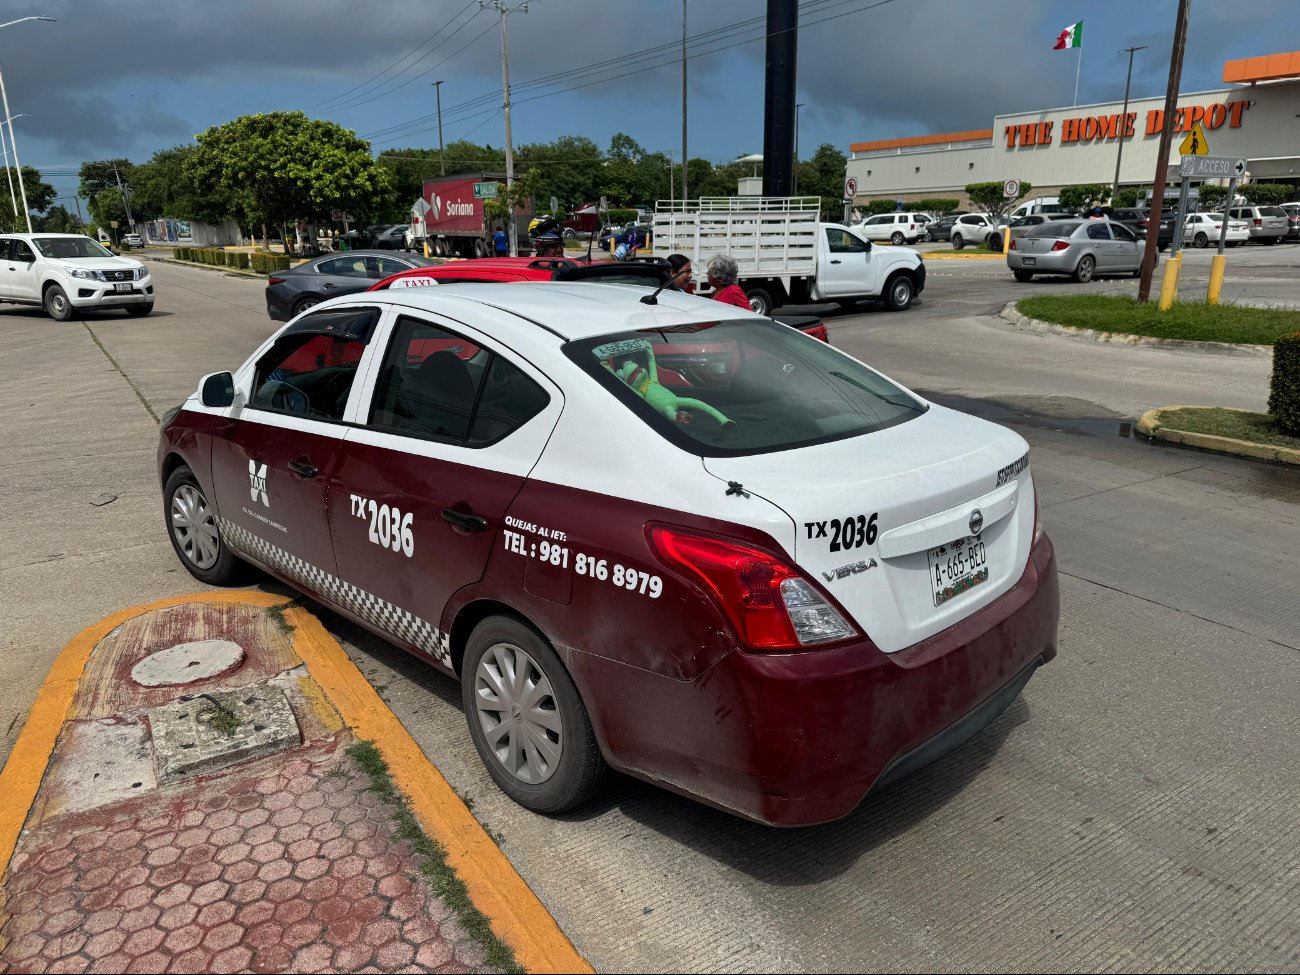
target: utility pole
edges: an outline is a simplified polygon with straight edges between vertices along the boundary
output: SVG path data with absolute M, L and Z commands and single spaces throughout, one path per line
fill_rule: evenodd
M 1173 135 L 1188 21 L 1190 0 L 1179 0 L 1160 141 L 1148 221 L 1148 229 L 1137 301 L 1142 304 L 1149 300 L 1152 277 L 1158 257 L 1158 240 L 1165 188 L 1167 179 L 1168 160 Z
M 122 184 L 119 173 L 115 164 L 116 163 L 112 163 L 118 190 L 128 219 L 128 223 L 134 232 L 135 226 L 135 222 L 130 209 L 128 195 Z
M 511 107 L 508 65 L 508 45 L 506 19 L 511 12 L 500 0 L 494 0 L 494 5 L 500 14 L 502 46 L 503 97 L 505 144 L 509 248 L 509 256 L 518 257 L 517 228 L 513 206 L 508 192 L 514 185 L 514 170 L 511 125 Z M 527 1 L 517 9 L 527 13 Z M 480 0 L 481 9 L 486 5 L 485 0 Z
M 795 126 L 794 149 L 793 183 L 792 195 L 798 196 L 799 148 L 799 110 L 807 103 L 796 103 L 795 108 Z
M 445 165 L 441 116 L 440 99 L 440 85 L 444 82 L 440 80 L 430 84 L 435 87 L 437 99 L 437 108 L 439 139 L 440 153 L 440 173 L 445 176 Z
M 687 165 L 688 161 L 687 142 L 687 0 L 682 0 L 683 17 L 682 22 L 682 153 L 683 159 L 682 182 L 682 196 L 684 204 L 688 198 L 688 184 Z
M 1111 206 L 1115 206 L 1115 198 L 1118 192 L 1118 187 L 1120 176 L 1120 167 L 1125 136 L 1127 128 L 1127 112 L 1134 52 L 1138 50 L 1146 49 L 1145 45 L 1122 50 L 1118 53 L 1126 51 L 1130 54 L 1124 101 L 1124 107 L 1121 116 L 1121 123 L 1118 146 L 1116 169 L 1112 189 Z

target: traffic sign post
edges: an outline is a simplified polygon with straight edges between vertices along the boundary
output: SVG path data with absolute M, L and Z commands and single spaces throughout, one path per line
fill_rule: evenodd
M 1209 150 L 1204 131 L 1198 121 L 1180 146 L 1180 156 L 1201 156 L 1208 155 Z
M 843 190 L 844 218 L 844 225 L 850 225 L 852 217 L 852 207 L 856 194 L 857 186 L 855 177 L 846 177 Z
M 1220 234 L 1216 255 L 1212 260 L 1211 271 L 1207 291 L 1207 303 L 1218 305 L 1226 263 L 1225 248 L 1231 210 L 1239 177 L 1235 175 L 1229 178 L 1229 183 L 1224 205 Z M 1235 160 L 1241 164 L 1240 171 L 1244 172 L 1245 160 Z M 1195 157 L 1199 162 L 1211 157 Z
M 1020 182 L 1016 179 L 1009 179 L 1004 181 L 1003 194 L 1004 198 L 1013 201 L 1020 195 Z M 1006 228 L 1003 232 L 1002 249 L 1002 253 L 1005 255 L 1009 253 L 1010 240 L 1010 214 L 1009 210 L 1010 204 L 1008 204 L 1008 219 Z
M 474 183 L 474 199 L 496 199 L 498 195 L 499 183 L 495 181 L 486 181 Z

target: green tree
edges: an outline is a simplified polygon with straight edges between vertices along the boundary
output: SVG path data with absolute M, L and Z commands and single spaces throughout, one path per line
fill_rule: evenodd
M 996 218 L 1007 212 L 1017 201 L 1025 196 L 1032 188 L 1032 184 L 1021 181 L 1019 194 L 1013 199 L 1008 199 L 1003 196 L 1004 183 L 1000 181 L 967 184 L 965 188 L 968 196 L 974 206 L 984 213 Z
M 33 227 L 37 232 L 56 233 L 81 233 L 85 229 L 80 219 L 61 205 L 54 205 L 49 207 L 43 216 L 33 219 Z
M 0 179 L 0 228 L 5 232 L 24 232 L 28 228 L 23 210 L 23 194 L 25 190 L 28 209 L 35 213 L 43 213 L 50 207 L 57 195 L 56 190 L 49 184 L 42 181 L 38 170 L 29 166 L 23 166 L 21 171 L 22 189 L 18 186 L 19 172 L 11 166 Z M 13 189 L 12 197 L 10 192 L 11 180 Z M 33 219 L 33 228 L 37 224 Z
M 198 146 L 182 166 L 199 193 L 208 197 L 224 190 L 230 193 L 242 224 L 286 225 L 301 220 L 313 222 L 327 220 L 333 208 L 345 209 L 363 223 L 391 208 L 393 195 L 390 171 L 371 156 L 369 144 L 335 123 L 310 119 L 301 111 L 246 115 L 197 135 Z
M 1198 188 L 1201 205 L 1212 210 L 1220 208 L 1227 197 L 1227 187 L 1214 185 L 1203 185 Z
M 874 199 L 869 201 L 863 209 L 870 215 L 877 215 L 883 213 L 894 211 L 897 209 L 897 201 L 890 199 Z
M 1283 202 L 1296 192 L 1296 188 L 1288 184 L 1268 183 L 1249 183 L 1238 186 L 1237 192 L 1250 203 L 1256 205 L 1273 205 Z
M 951 212 L 958 208 L 960 201 L 954 198 L 927 198 L 916 201 L 913 205 L 918 211 L 931 212 L 943 214 Z
M 484 216 L 491 221 L 506 221 L 513 210 L 527 210 L 527 204 L 534 197 L 538 180 L 538 172 L 533 170 L 514 179 L 513 185 L 507 188 L 502 182 L 499 186 L 497 199 L 484 199 Z
M 1132 208 L 1136 206 L 1139 193 L 1150 187 L 1129 187 L 1127 188 L 1121 188 L 1112 200 L 1112 205 L 1116 207 L 1127 208 Z
M 131 209 L 137 220 L 170 217 L 216 223 L 239 215 L 239 206 L 232 191 L 220 185 L 201 191 L 186 165 L 198 148 L 194 145 L 186 144 L 157 151 L 148 162 L 133 167 L 128 175 Z
M 1079 184 L 1063 187 L 1059 194 L 1060 204 L 1079 212 L 1085 212 L 1100 204 L 1102 200 L 1108 199 L 1110 195 L 1110 185 L 1099 184 Z

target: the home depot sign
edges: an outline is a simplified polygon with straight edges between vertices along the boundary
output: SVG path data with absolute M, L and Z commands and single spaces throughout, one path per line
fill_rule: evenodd
M 1134 135 L 1137 113 L 1117 114 L 1113 115 L 1062 119 L 1059 143 L 1088 141 Z M 1190 132 L 1198 122 L 1211 129 L 1216 129 L 1227 123 L 1231 129 L 1241 126 L 1243 113 L 1250 108 L 1250 101 L 1232 101 L 1208 106 L 1182 106 L 1175 111 L 1174 132 Z M 1052 144 L 1054 123 L 1050 121 L 1006 126 L 1004 132 L 1007 148 Z M 1147 114 L 1145 134 L 1150 135 L 1158 134 L 1164 125 L 1164 110 L 1149 110 Z

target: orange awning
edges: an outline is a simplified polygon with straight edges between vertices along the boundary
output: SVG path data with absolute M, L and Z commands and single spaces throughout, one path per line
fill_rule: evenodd
M 977 141 L 993 139 L 993 129 L 983 129 L 952 133 L 894 139 L 851 144 L 850 150 L 855 152 L 894 148 L 944 144 L 955 142 Z
M 1300 51 L 1277 54 L 1237 60 L 1226 61 L 1224 66 L 1223 81 L 1227 83 L 1247 83 L 1300 76 Z

